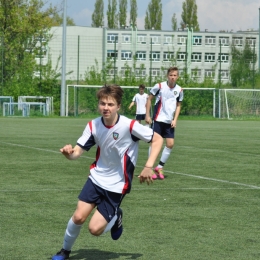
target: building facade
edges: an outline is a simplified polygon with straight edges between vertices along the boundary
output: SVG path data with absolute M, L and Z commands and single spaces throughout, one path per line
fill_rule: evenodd
M 66 65 L 67 79 L 75 81 L 84 79 L 85 72 L 92 68 L 100 71 L 109 62 L 112 64 L 107 72 L 111 76 L 118 74 L 124 75 L 125 69 L 133 68 L 134 72 L 137 76 L 152 76 L 152 77 L 165 75 L 166 71 L 169 66 L 178 66 L 181 74 L 186 72 L 193 78 L 199 81 L 203 81 L 207 77 L 211 78 L 216 82 L 220 80 L 223 84 L 230 81 L 229 69 L 231 64 L 231 56 L 230 54 L 232 45 L 242 49 L 248 43 L 258 58 L 259 35 L 258 31 L 234 32 L 193 32 L 192 29 L 185 29 L 181 31 L 169 31 L 139 30 L 134 27 L 127 27 L 119 29 L 114 29 L 72 26 L 67 26 L 66 49 Z M 62 64 L 61 60 L 62 52 L 62 27 L 53 27 L 51 30 L 52 38 L 48 45 L 48 51 L 45 55 L 51 57 L 52 65 L 61 68 Z M 259 68 L 257 62 L 255 68 Z

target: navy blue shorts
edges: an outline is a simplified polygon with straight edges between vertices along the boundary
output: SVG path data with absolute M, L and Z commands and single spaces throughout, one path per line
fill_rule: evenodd
M 144 120 L 145 118 L 145 114 L 136 114 L 136 120 Z
M 174 138 L 174 132 L 175 128 L 173 128 L 172 129 L 171 124 L 168 124 L 163 122 L 153 121 L 152 128 L 155 132 L 159 134 L 164 138 Z
M 116 193 L 105 190 L 94 184 L 90 178 L 88 178 L 81 192 L 78 197 L 81 201 L 88 203 L 94 203 L 97 207 L 98 210 L 101 214 L 107 221 L 109 224 L 110 220 L 114 217 L 117 207 L 118 209 L 124 196 L 123 194 Z

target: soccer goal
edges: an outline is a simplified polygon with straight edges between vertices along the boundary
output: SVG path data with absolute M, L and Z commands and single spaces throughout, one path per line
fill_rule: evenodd
M 3 116 L 23 117 L 34 116 L 46 116 L 47 114 L 46 107 L 46 103 L 40 102 L 23 102 L 25 103 L 17 102 L 4 102 L 3 105 Z
M 224 89 L 220 91 L 221 116 L 221 118 L 233 119 L 249 119 L 260 118 L 260 90 L 252 89 Z
M 2 116 L 3 112 L 3 103 L 10 103 L 14 101 L 12 100 L 14 100 L 12 96 L 0 96 L 0 113 Z
M 68 116 L 92 115 L 98 113 L 97 108 L 97 100 L 96 95 L 97 91 L 101 88 L 101 86 L 95 85 L 67 85 L 66 94 L 67 92 L 66 99 L 66 108 L 65 115 Z M 134 110 L 129 112 L 128 107 L 132 100 L 135 94 L 139 92 L 139 86 L 120 86 L 123 88 L 124 92 L 123 98 L 121 106 L 120 113 L 125 114 L 129 114 L 133 113 L 134 115 Z M 145 89 L 148 91 L 148 88 Z
M 53 113 L 53 97 L 45 96 L 19 96 L 18 99 L 18 103 L 22 104 L 25 103 L 40 103 L 38 104 L 45 103 L 42 101 L 45 101 L 46 106 L 46 114 L 47 116 Z M 18 108 L 22 109 L 22 105 Z

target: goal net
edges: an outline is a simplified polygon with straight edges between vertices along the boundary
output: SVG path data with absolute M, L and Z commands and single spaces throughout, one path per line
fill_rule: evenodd
M 4 102 L 3 105 L 3 116 L 23 117 L 34 116 L 46 116 L 47 114 L 46 107 L 46 103 L 40 102 L 23 102 L 25 103 L 17 102 Z
M 40 103 L 38 104 L 45 102 L 46 106 L 46 115 L 48 116 L 52 114 L 53 112 L 53 97 L 45 96 L 19 96 L 18 99 L 18 103 Z M 21 110 L 21 105 L 20 108 Z
M 235 119 L 249 119 L 260 118 L 260 90 L 250 89 L 223 89 L 220 93 L 221 114 L 220 118 Z

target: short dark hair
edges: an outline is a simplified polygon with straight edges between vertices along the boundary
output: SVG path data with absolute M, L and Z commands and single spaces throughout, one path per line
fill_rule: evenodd
M 174 66 L 172 67 L 171 67 L 167 70 L 167 74 L 168 76 L 170 72 L 175 71 L 179 72 L 178 67 Z
M 115 84 L 110 84 L 112 85 L 105 85 L 98 90 L 97 95 L 98 100 L 105 98 L 109 96 L 115 99 L 118 105 L 121 105 L 123 95 L 124 91 L 123 90 L 120 86 Z
M 145 85 L 144 84 L 140 84 L 139 86 L 139 90 L 141 87 L 141 89 L 145 89 Z

